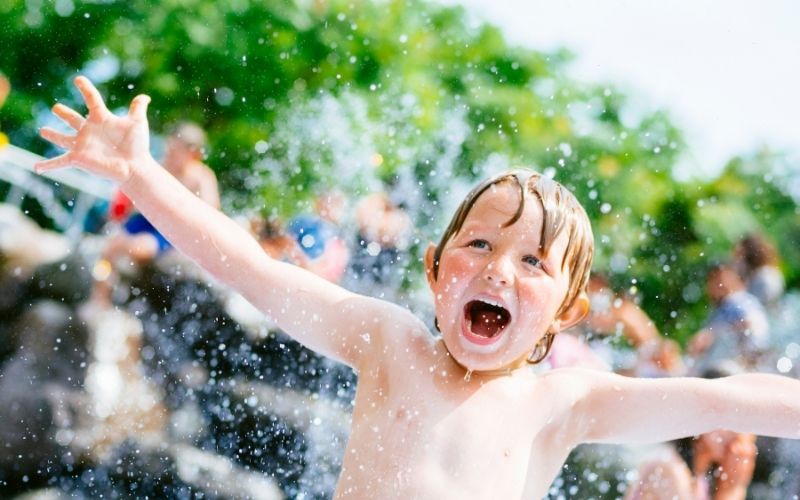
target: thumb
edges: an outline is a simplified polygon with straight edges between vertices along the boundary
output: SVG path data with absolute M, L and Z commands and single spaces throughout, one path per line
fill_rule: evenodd
M 130 116 L 138 120 L 145 120 L 146 118 L 148 104 L 149 104 L 151 100 L 149 96 L 142 94 L 135 97 L 131 103 L 129 110 L 129 116 Z

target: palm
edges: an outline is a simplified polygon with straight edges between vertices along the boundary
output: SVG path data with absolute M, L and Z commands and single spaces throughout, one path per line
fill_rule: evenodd
M 75 140 L 75 144 L 70 153 L 74 163 L 100 175 L 114 178 L 127 177 L 123 167 L 133 161 L 137 153 L 146 152 L 150 149 L 146 122 L 138 122 L 128 117 L 116 117 L 109 112 L 106 116 L 97 119 L 92 115 L 78 131 Z
M 85 99 L 89 111 L 86 118 L 68 107 L 58 104 L 53 108 L 53 112 L 78 132 L 73 136 L 60 133 L 48 128 L 43 128 L 40 135 L 67 151 L 60 156 L 41 162 L 36 167 L 40 170 L 48 170 L 73 165 L 107 178 L 121 182 L 129 178 L 131 166 L 137 158 L 149 155 L 149 134 L 146 116 L 147 96 L 138 96 L 132 103 L 128 115 L 123 117 L 114 116 L 106 107 L 98 91 L 87 79 L 80 77 L 76 80 L 76 85 Z

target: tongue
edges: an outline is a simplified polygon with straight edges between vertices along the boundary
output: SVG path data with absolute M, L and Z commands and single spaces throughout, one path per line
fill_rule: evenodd
M 477 335 L 490 338 L 496 335 L 504 325 L 502 316 L 495 311 L 489 310 L 479 310 L 472 313 L 472 332 Z

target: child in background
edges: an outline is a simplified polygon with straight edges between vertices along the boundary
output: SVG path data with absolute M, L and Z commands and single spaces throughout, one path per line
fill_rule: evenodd
M 345 273 L 349 259 L 349 252 L 343 239 L 339 236 L 337 228 L 329 221 L 318 215 L 301 215 L 292 219 L 287 226 L 287 233 L 295 240 L 297 247 L 301 249 L 304 255 L 303 267 L 309 270 L 333 283 L 339 283 Z
M 783 296 L 785 285 L 783 275 L 778 264 L 778 255 L 775 249 L 764 236 L 757 233 L 751 233 L 744 236 L 736 245 L 734 251 L 734 264 L 737 271 L 745 282 L 748 292 L 756 297 L 766 308 L 774 308 Z
M 305 267 L 305 258 L 302 251 L 292 237 L 286 233 L 280 220 L 276 218 L 255 217 L 250 220 L 250 230 L 268 256 L 273 259 L 298 265 Z
M 637 350 L 637 360 L 634 372 L 636 376 L 650 378 L 677 376 L 681 376 L 686 374 L 686 368 L 683 362 L 681 348 L 675 340 L 664 337 L 659 338 L 645 343 L 639 346 Z
M 703 328 L 692 337 L 689 344 L 689 351 L 693 358 L 692 373 L 700 374 L 726 360 L 734 360 L 744 369 L 753 371 L 757 366 L 769 343 L 769 324 L 765 310 L 757 298 L 747 292 L 745 285 L 734 269 L 726 264 L 716 264 L 708 271 L 706 281 L 707 293 L 715 308 Z
M 403 279 L 397 272 L 404 262 L 409 243 L 412 226 L 410 218 L 404 209 L 393 202 L 387 192 L 376 192 L 366 196 L 357 203 L 355 210 L 355 222 L 358 229 L 357 243 L 350 267 L 354 278 L 359 281 L 392 287 Z
M 74 137 L 43 128 L 42 136 L 67 150 L 63 155 L 37 164 L 40 171 L 74 165 L 116 181 L 147 218 L 180 250 L 249 299 L 286 332 L 308 347 L 351 366 L 359 373 L 351 431 L 336 492 L 337 498 L 542 498 L 569 453 L 579 442 L 617 443 L 662 441 L 711 431 L 719 428 L 800 439 L 800 382 L 774 375 L 750 374 L 714 380 L 684 378 L 636 379 L 590 370 L 564 369 L 536 375 L 526 367 L 544 360 L 556 334 L 581 320 L 589 308 L 585 292 L 594 245 L 587 215 L 572 194 L 561 185 L 532 171 L 510 172 L 485 180 L 465 198 L 438 245 L 430 244 L 425 257 L 426 274 L 432 290 L 441 338 L 431 335 L 425 324 L 404 308 L 350 292 L 295 266 L 270 259 L 246 230 L 192 194 L 148 155 L 147 95 L 134 98 L 127 116 L 117 117 L 107 109 L 99 93 L 85 77 L 75 79 L 89 109 L 87 118 L 58 103 L 53 111 L 78 132 Z
M 664 340 L 648 315 L 632 301 L 623 296 L 618 296 L 613 292 L 607 279 L 597 274 L 591 276 L 586 286 L 586 290 L 590 305 L 590 309 L 585 320 L 575 328 L 555 338 L 550 357 L 550 365 L 555 368 L 568 367 L 579 367 L 608 370 L 620 368 L 613 358 L 613 353 L 606 343 L 592 342 L 602 336 L 621 334 L 638 350 Z
M 694 444 L 693 470 L 700 490 L 705 489 L 714 500 L 745 500 L 748 487 L 751 483 L 756 463 L 757 450 L 756 445 L 756 436 L 751 434 L 741 434 L 723 430 L 719 430 L 699 436 Z M 713 487 L 709 483 L 708 474 L 712 475 Z

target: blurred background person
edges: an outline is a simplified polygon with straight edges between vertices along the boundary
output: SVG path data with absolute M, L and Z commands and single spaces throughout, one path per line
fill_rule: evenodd
M 660 338 L 661 336 L 652 319 L 635 303 L 624 295 L 616 294 L 612 289 L 607 279 L 602 274 L 593 274 L 586 288 L 590 299 L 590 313 L 585 320 L 586 329 L 593 334 L 601 335 L 622 334 L 635 347 Z
M 751 233 L 744 236 L 736 245 L 734 249 L 734 266 L 744 281 L 748 292 L 754 296 L 767 308 L 774 308 L 784 293 L 785 283 L 783 275 L 779 267 L 779 261 L 777 252 L 772 244 L 760 233 Z
M 751 434 L 740 434 L 725 430 L 719 430 L 699 436 L 694 442 L 693 459 L 693 470 L 698 482 L 699 491 L 706 494 L 714 500 L 744 500 L 747 495 L 747 490 L 752 480 L 755 468 L 757 451 L 756 442 L 756 436 Z
M 400 283 L 402 277 L 395 274 L 404 267 L 398 264 L 404 262 L 412 228 L 411 219 L 401 205 L 393 202 L 387 192 L 377 192 L 366 196 L 357 203 L 355 210 L 355 221 L 357 229 L 357 244 L 350 267 L 355 279 L 365 284 L 391 285 Z
M 698 486 L 688 466 L 672 447 L 665 446 L 649 456 L 637 469 L 637 479 L 630 483 L 624 498 L 628 500 L 705 500 L 708 496 L 703 496 L 698 490 Z
M 652 343 L 657 343 L 663 338 L 649 316 L 631 300 L 621 295 L 615 294 L 606 278 L 600 274 L 592 274 L 586 289 L 590 300 L 590 309 L 586 319 L 575 327 L 556 336 L 554 340 L 549 359 L 551 367 L 577 366 L 607 370 L 618 367 L 619 363 L 614 352 L 603 339 L 615 335 L 621 335 L 636 349 Z
M 686 374 L 686 367 L 683 360 L 681 347 L 675 340 L 664 337 L 660 337 L 641 344 L 637 350 L 637 355 L 636 364 L 630 375 L 649 378 L 682 376 Z
M 322 192 L 315 200 L 314 205 L 315 213 L 298 215 L 289 221 L 286 227 L 286 232 L 296 243 L 297 247 L 302 251 L 302 255 L 297 257 L 297 264 L 334 283 L 339 283 L 345 274 L 350 258 L 350 252 L 341 232 L 339 224 L 343 215 L 345 202 L 342 194 L 336 191 Z
M 305 263 L 306 259 L 296 241 L 286 232 L 280 219 L 273 217 L 255 217 L 250 220 L 250 228 L 251 232 L 257 239 L 262 249 L 272 258 L 281 261 L 301 265 Z
M 693 335 L 689 343 L 689 352 L 693 359 L 692 373 L 701 373 L 723 361 L 733 360 L 747 370 L 756 370 L 760 358 L 769 343 L 769 325 L 765 309 L 756 297 L 747 292 L 745 285 L 738 273 L 729 264 L 719 264 L 712 267 L 707 273 L 706 286 L 709 299 L 715 307 L 703 328 Z

